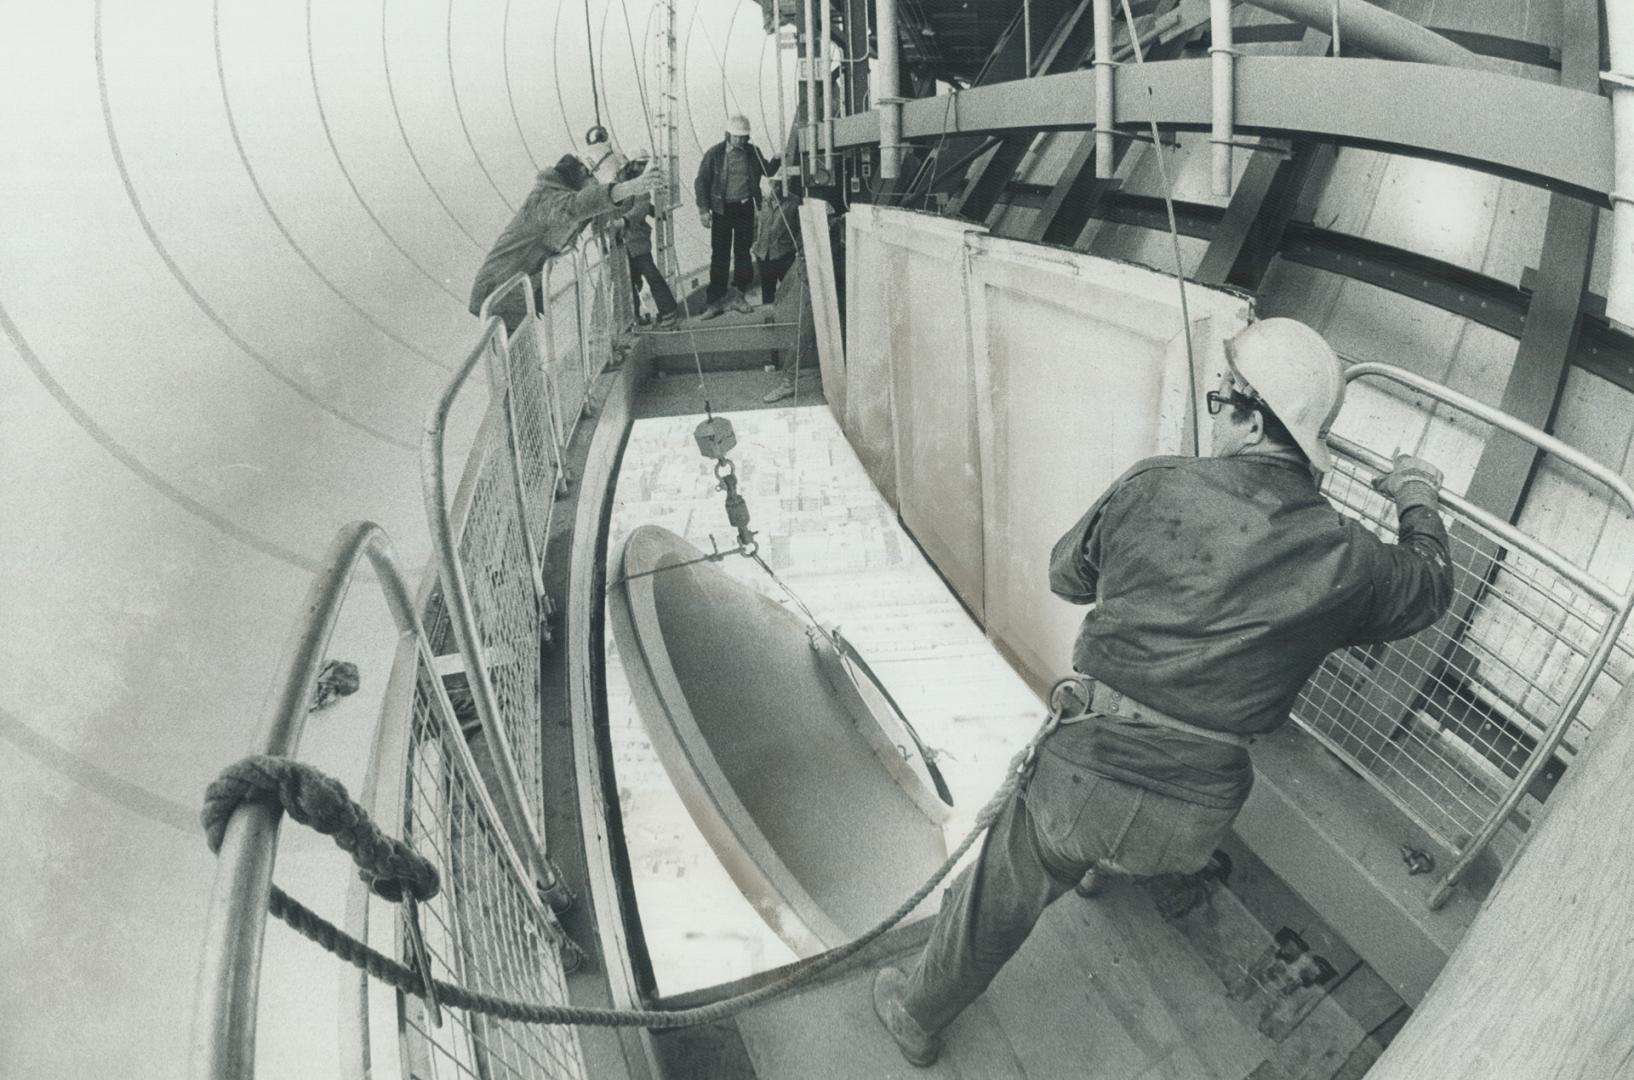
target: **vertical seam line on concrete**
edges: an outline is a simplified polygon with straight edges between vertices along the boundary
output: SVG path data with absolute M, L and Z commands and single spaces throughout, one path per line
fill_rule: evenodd
M 517 208 L 506 196 L 495 180 L 475 145 L 465 116 L 455 73 L 452 43 L 454 0 L 448 0 L 445 30 L 445 48 L 450 87 L 456 114 L 465 140 L 478 167 L 508 212 L 514 214 Z
M 404 258 L 429 281 L 464 309 L 467 302 L 428 270 L 406 250 L 396 237 L 386 227 L 374 210 L 364 198 L 340 153 L 330 125 L 317 74 L 312 29 L 312 0 L 306 0 L 306 37 L 309 71 L 321 125 L 332 154 L 349 188 L 375 227 Z
M 440 207 L 459 231 L 480 251 L 485 250 L 481 244 L 457 217 L 427 175 L 414 148 L 405 127 L 395 92 L 395 87 L 392 75 L 387 30 L 387 14 L 390 0 L 382 0 L 381 15 L 381 46 L 388 93 L 396 125 L 405 148 L 416 171 Z
M 522 125 L 516 103 L 510 68 L 510 32 L 512 0 L 505 0 L 505 4 L 501 27 L 501 53 L 503 76 L 511 116 L 522 146 L 534 170 L 540 171 L 539 159 L 535 155 Z
M 292 235 L 273 207 L 246 152 L 236 121 L 236 117 L 228 89 L 221 43 L 220 0 L 212 0 L 212 28 L 214 57 L 227 125 L 239 160 L 264 210 L 276 229 L 300 260 L 324 286 L 374 329 L 421 361 L 435 367 L 443 367 L 425 351 L 407 341 L 368 312 L 325 274 Z
M 147 486 L 191 515 L 207 522 L 226 535 L 263 554 L 298 568 L 315 573 L 321 568 L 319 562 L 277 544 L 234 522 L 178 489 L 121 444 L 92 417 L 51 374 L 10 316 L 4 305 L 0 302 L 0 325 L 35 378 L 83 432 Z
M 274 364 L 240 336 L 205 299 L 162 243 L 137 194 L 120 147 L 111 109 L 102 44 L 102 0 L 95 0 L 93 45 L 102 111 L 110 149 L 128 200 L 148 240 L 174 278 L 204 315 L 238 348 L 300 397 L 345 424 L 398 448 L 418 453 L 418 446 L 342 412 L 320 398 Z

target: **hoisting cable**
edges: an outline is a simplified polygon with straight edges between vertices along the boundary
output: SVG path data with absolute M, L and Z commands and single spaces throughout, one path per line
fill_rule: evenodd
M 595 123 L 586 133 L 585 138 L 587 145 L 597 145 L 608 141 L 608 133 L 602 121 L 596 71 L 595 46 L 589 0 L 584 0 L 583 8 L 586 31 L 586 49 Z
M 1184 271 L 1171 184 L 1166 165 L 1158 126 L 1155 119 L 1149 119 L 1153 149 L 1161 181 L 1174 260 L 1173 272 L 1178 290 L 1186 353 L 1189 384 L 1187 398 L 1193 402 L 1191 412 L 1193 421 L 1194 455 L 1201 455 L 1201 417 L 1195 403 L 1198 388 L 1196 363 L 1193 345 Z M 1144 52 L 1135 23 L 1129 0 L 1120 0 L 1137 64 L 1144 65 Z
M 479 992 L 435 978 L 380 952 L 293 899 L 275 884 L 270 886 L 268 912 L 324 949 L 402 993 L 441 1006 L 519 1023 L 673 1029 L 715 1022 L 781 997 L 826 973 L 848 971 L 860 964 L 859 954 L 914 911 L 929 896 L 998 817 L 1030 773 L 1040 745 L 1081 701 L 1061 691 L 1081 684 L 1081 676 L 1059 680 L 1051 690 L 1049 714 L 1026 746 L 1011 759 L 1002 783 L 976 817 L 974 826 L 928 879 L 884 919 L 852 941 L 819 956 L 797 962 L 782 976 L 763 987 L 702 1006 L 676 1010 L 591 1008 L 521 1001 Z M 201 817 L 212 851 L 218 851 L 230 817 L 243 802 L 260 802 L 288 812 L 292 818 L 335 838 L 338 845 L 349 851 L 376 895 L 387 900 L 430 900 L 442 887 L 434 865 L 407 844 L 383 837 L 361 806 L 351 801 L 343 785 L 311 766 L 286 758 L 257 756 L 230 765 L 208 789 Z M 419 937 L 416 919 L 410 916 L 410 938 Z

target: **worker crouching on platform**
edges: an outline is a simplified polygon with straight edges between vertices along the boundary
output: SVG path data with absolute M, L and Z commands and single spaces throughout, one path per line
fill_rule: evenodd
M 542 273 L 545 261 L 567 249 L 587 223 L 599 216 L 616 212 L 620 202 L 654 194 L 665 186 L 665 179 L 655 163 L 649 162 L 638 177 L 617 181 L 616 172 L 625 162 L 616 155 L 605 155 L 596 166 L 606 177 L 601 181 L 589 165 L 570 153 L 538 174 L 533 188 L 493 246 L 476 275 L 469 302 L 470 313 L 477 314 L 492 292 L 518 272 L 532 277 L 536 308 L 543 308 Z M 513 288 L 492 307 L 491 313 L 502 317 L 508 332 L 514 332 L 526 315 L 526 298 Z
M 1026 938 L 1045 908 L 1093 870 L 1139 876 L 1196 872 L 1204 866 L 1250 792 L 1253 780 L 1248 741 L 1283 724 L 1298 693 L 1328 653 L 1345 646 L 1403 638 L 1435 622 L 1450 606 L 1453 576 L 1438 502 L 1439 470 L 1405 454 L 1374 485 L 1396 503 L 1400 542 L 1390 545 L 1337 513 L 1319 492 L 1315 477 L 1331 466 L 1325 437 L 1343 399 L 1341 362 L 1317 332 L 1295 320 L 1267 318 L 1225 343 L 1230 370 L 1207 400 L 1214 419 L 1211 457 L 1153 457 L 1135 465 L 1055 544 L 1050 563 L 1051 590 L 1070 603 L 1094 604 L 1077 635 L 1073 658 L 1088 700 L 1041 741 L 1030 775 L 993 822 L 976 863 L 947 891 L 929 941 L 911 974 L 885 967 L 872 986 L 876 1012 L 910 1062 L 927 1066 L 940 1052 L 940 1032 L 975 999 Z
M 752 280 L 751 248 L 755 229 L 755 212 L 761 201 L 760 190 L 761 181 L 779 169 L 780 158 L 767 159 L 750 141 L 750 124 L 742 115 L 729 118 L 724 139 L 704 152 L 693 188 L 702 226 L 710 230 L 711 246 L 710 276 L 706 294 L 707 306 L 701 317 L 707 319 L 723 313 L 729 282 L 736 291 L 732 307 L 745 312 L 752 309 L 742 294 Z

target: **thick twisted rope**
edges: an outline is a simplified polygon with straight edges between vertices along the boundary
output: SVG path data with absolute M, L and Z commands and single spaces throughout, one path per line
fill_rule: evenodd
M 775 999 L 826 974 L 841 974 L 857 966 L 859 954 L 898 924 L 923 902 L 940 884 L 1001 813 L 1026 780 L 1039 745 L 1059 724 L 1064 711 L 1052 690 L 1052 713 L 1030 741 L 1009 763 L 1004 781 L 976 817 L 973 827 L 930 877 L 887 917 L 849 943 L 794 966 L 780 978 L 760 988 L 697 1007 L 671 1010 L 590 1008 L 519 1001 L 484 993 L 435 978 L 431 983 L 438 1003 L 506 1021 L 540 1024 L 673 1029 L 716 1022 Z M 303 905 L 274 884 L 269 899 L 269 912 L 327 951 L 404 994 L 424 999 L 426 986 L 423 975 L 352 936 Z M 251 758 L 232 767 L 211 787 L 203 820 L 215 851 L 232 805 L 230 792 L 213 797 L 229 778 L 235 785 L 241 772 L 257 773 L 266 762 L 281 763 L 272 771 L 300 775 L 300 788 L 335 789 L 370 829 L 374 829 L 361 808 L 345 797 L 344 787 L 308 766 L 279 758 Z M 282 795 L 282 783 L 271 785 Z
M 407 895 L 423 902 L 437 895 L 441 886 L 435 865 L 402 841 L 386 836 L 370 819 L 364 808 L 351 799 L 343 784 L 311 766 L 288 758 L 255 754 L 227 767 L 207 789 L 201 819 L 211 852 L 219 852 L 229 818 L 241 803 L 251 801 L 278 804 L 292 819 L 334 839 L 338 847 L 349 853 L 374 894 L 397 903 Z

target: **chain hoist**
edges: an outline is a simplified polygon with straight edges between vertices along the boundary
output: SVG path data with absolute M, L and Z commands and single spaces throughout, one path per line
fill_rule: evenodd
M 736 529 L 740 553 L 752 558 L 758 551 L 758 543 L 754 540 L 755 533 L 749 529 L 750 515 L 746 502 L 738 490 L 738 482 L 733 463 L 727 455 L 736 445 L 735 431 L 726 417 L 714 417 L 706 400 L 706 419 L 697 426 L 694 435 L 702 456 L 715 460 L 714 471 L 718 489 L 726 492 L 725 507 L 729 523 Z

